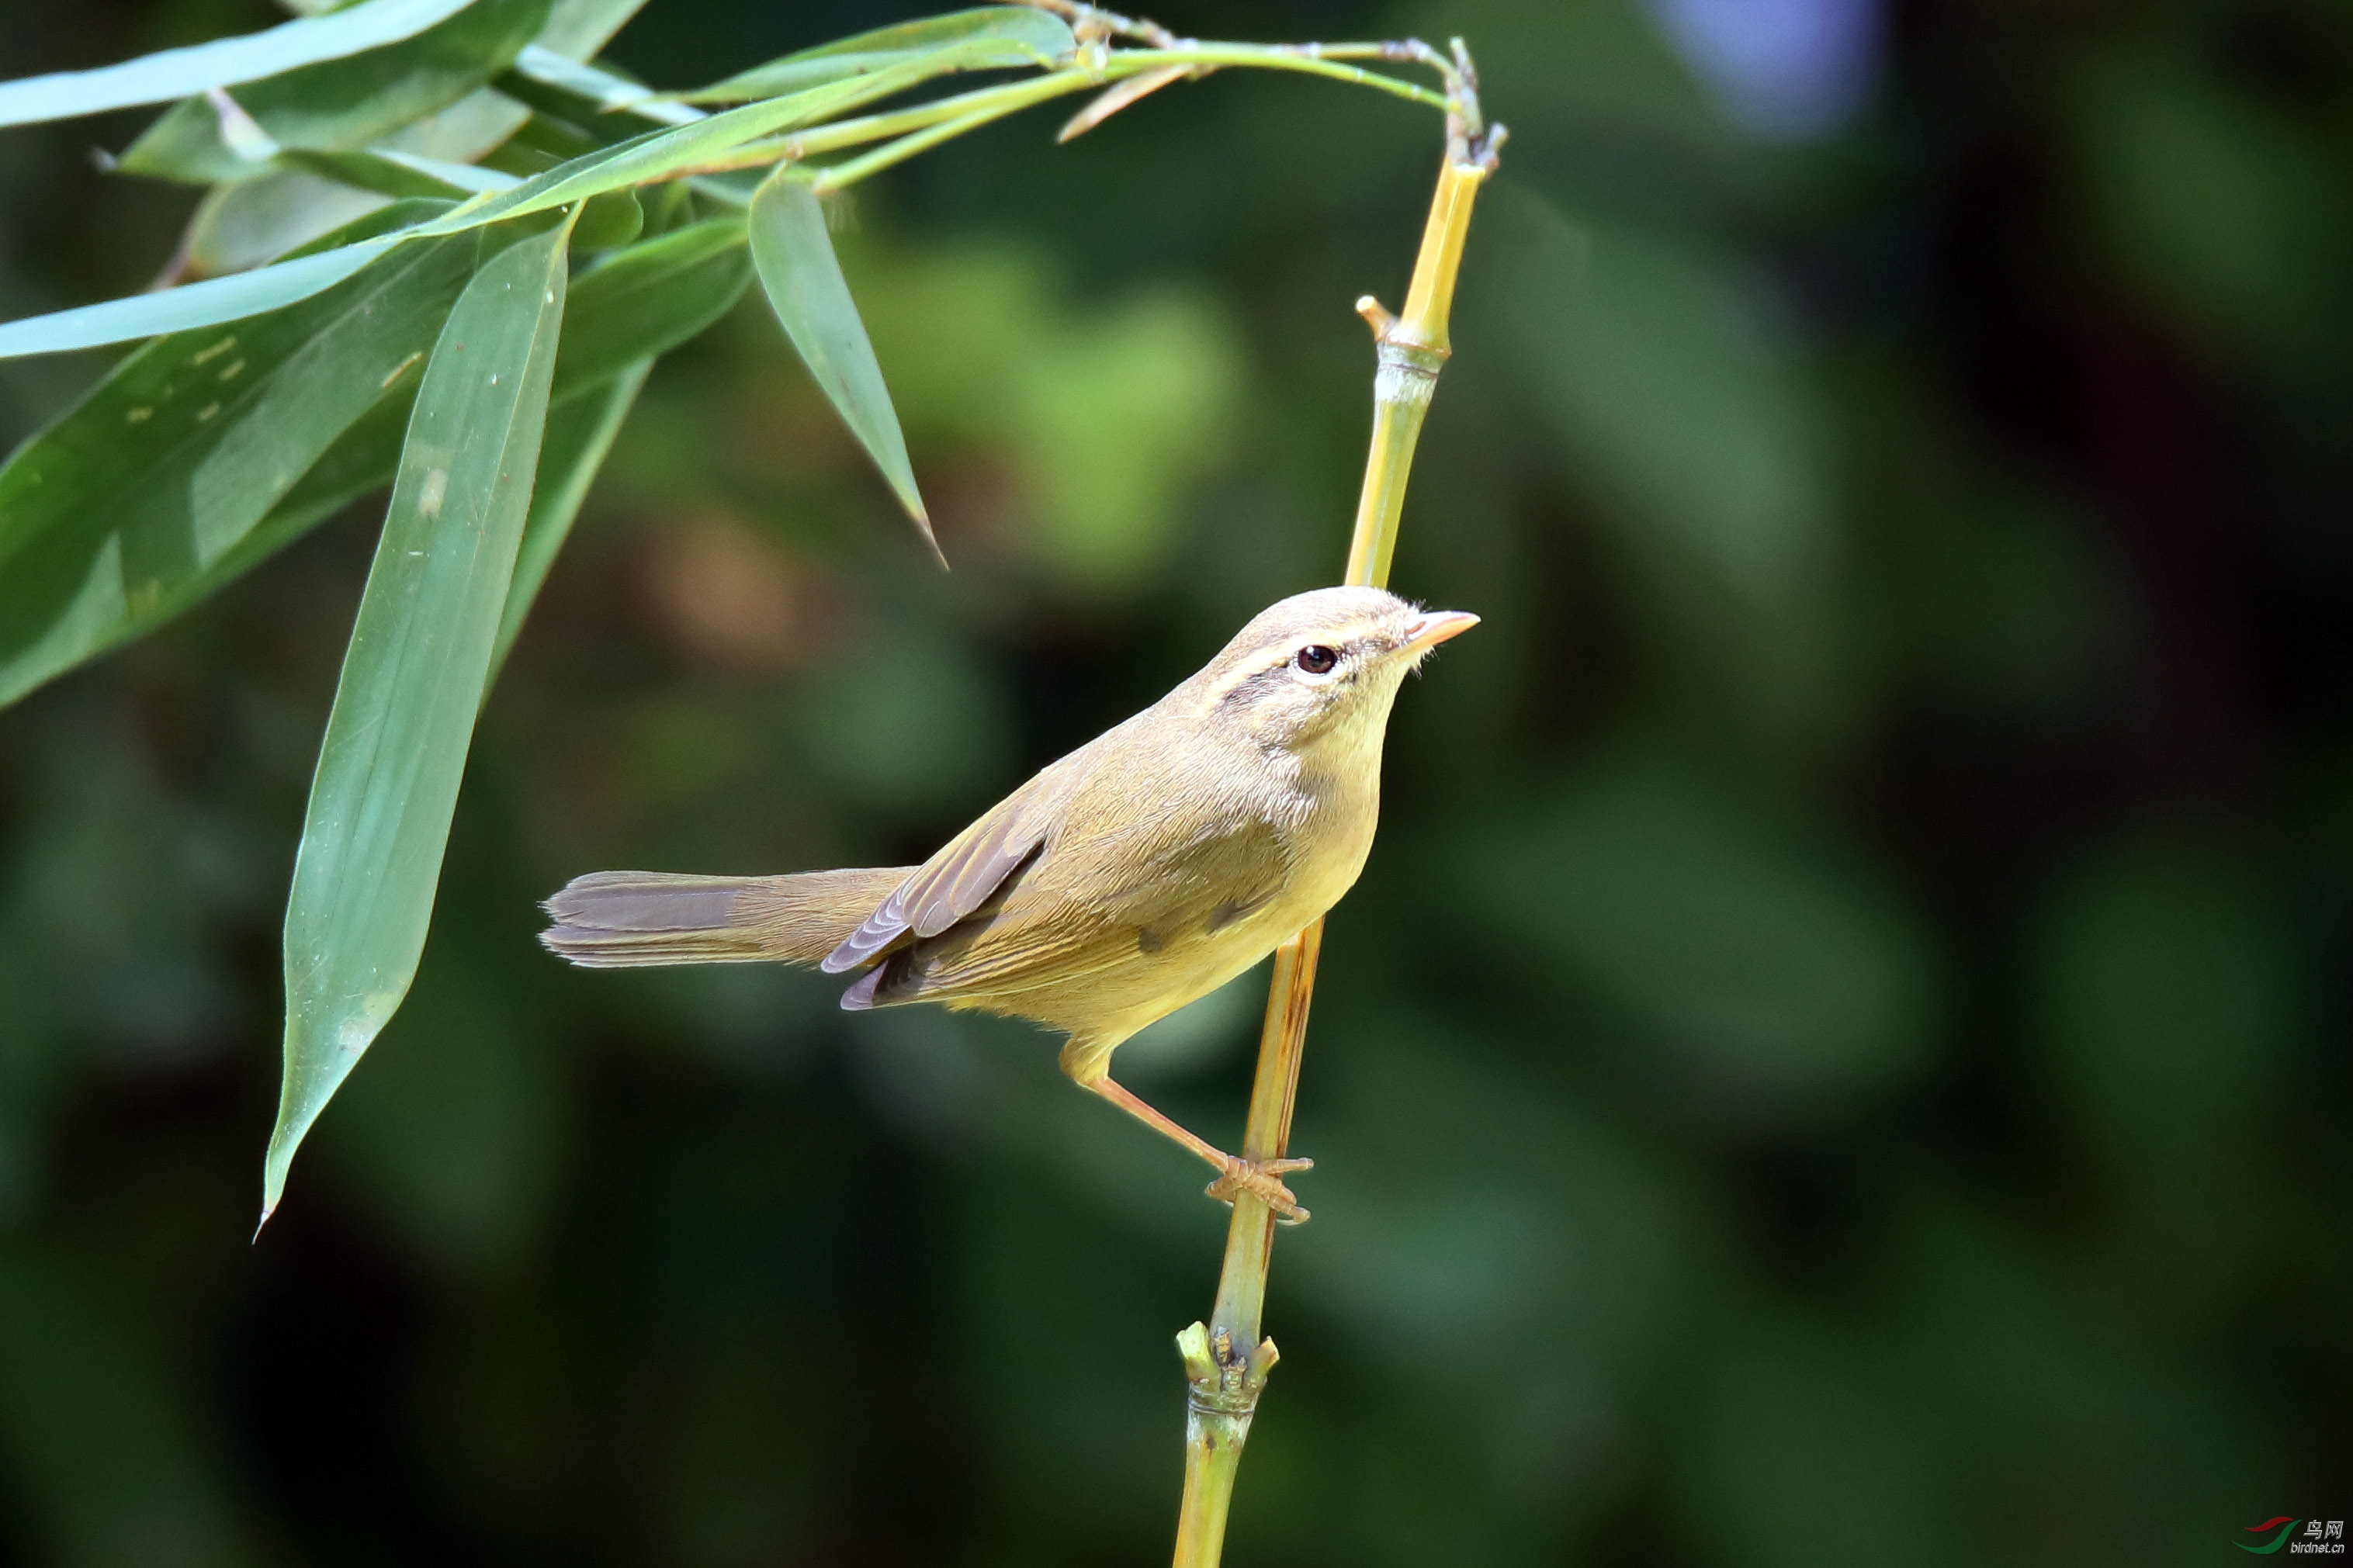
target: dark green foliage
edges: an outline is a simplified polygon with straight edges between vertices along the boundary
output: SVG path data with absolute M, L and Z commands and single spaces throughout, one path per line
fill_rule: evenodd
M 2221 1561 L 2257 1520 L 2341 1513 L 2353 1283 L 2338 1242 L 2353 1190 L 2342 976 L 2353 939 L 2347 337 L 2353 35 L 2324 3 L 1897 8 L 1873 101 L 1816 141 L 1744 133 L 1658 33 L 1633 0 L 1493 0 L 1445 12 L 1172 12 L 1179 31 L 1467 34 L 1513 142 L 1482 212 L 1397 563 L 1400 590 L 1486 616 L 1401 698 L 1379 846 L 1330 931 L 1296 1135 L 1315 1220 L 1278 1249 L 1268 1329 L 1284 1348 L 1240 1489 L 1229 1563 L 2094 1564 Z M 1155 697 L 1259 605 L 1335 573 L 1362 455 L 1370 356 L 1347 301 L 1402 284 L 1435 156 L 1427 118 L 1366 93 L 1221 72 L 1050 151 L 1050 110 L 865 186 L 834 237 L 954 573 L 938 574 L 748 282 L 740 215 L 706 189 L 645 194 L 645 238 L 575 259 L 539 484 L 577 474 L 616 405 L 636 402 L 484 708 L 411 998 L 319 1125 L 281 1214 L 248 1249 L 254 1155 L 278 1091 L 279 930 L 302 806 L 419 374 L 396 383 L 221 560 L 221 572 L 312 530 L 218 595 L 0 711 L 0 1557 L 53 1563 L 1133 1563 L 1166 1552 L 1182 1415 L 1170 1336 L 1205 1309 L 1222 1225 L 1193 1170 L 1060 1082 L 1041 1037 L 970 1018 L 839 1015 L 834 987 L 762 970 L 584 977 L 535 949 L 533 900 L 592 867 L 759 870 L 910 859 L 1040 763 Z M 0 182 L 0 318 L 137 290 L 185 205 L 88 172 L 72 126 L 25 132 Z M 660 0 L 613 51 L 649 82 L 691 85 L 908 13 Z M 1258 996 L 1243 988 L 1127 1047 L 1122 1070 L 1212 1136 L 1237 1127 Z M 0 57 L 28 71 L 130 53 L 80 7 L 0 16 Z M 0 363 L 0 417 L 13 440 L 67 410 L 99 366 Z M 533 508 L 501 630 L 545 523 Z

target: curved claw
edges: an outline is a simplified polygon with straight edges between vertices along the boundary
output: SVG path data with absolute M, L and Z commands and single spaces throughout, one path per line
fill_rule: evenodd
M 1268 1205 L 1281 1224 L 1296 1226 L 1312 1217 L 1280 1178 L 1287 1173 L 1313 1169 L 1314 1161 L 1303 1158 L 1286 1158 L 1257 1162 L 1230 1157 L 1224 1173 L 1204 1190 L 1208 1196 L 1229 1204 L 1244 1192 Z

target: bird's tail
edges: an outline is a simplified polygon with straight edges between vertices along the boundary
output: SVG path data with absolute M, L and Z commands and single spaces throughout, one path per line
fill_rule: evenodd
M 598 872 L 577 878 L 543 903 L 555 923 L 540 934 L 543 945 L 575 963 L 587 967 L 625 967 L 759 961 L 815 964 L 824 958 L 909 876 L 914 868 L 839 869 L 767 877 L 702 876 L 637 871 Z

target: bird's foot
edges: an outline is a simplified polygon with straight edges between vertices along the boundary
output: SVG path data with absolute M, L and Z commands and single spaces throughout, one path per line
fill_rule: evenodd
M 1303 1158 L 1285 1158 L 1263 1161 L 1252 1161 L 1229 1156 L 1223 1173 L 1205 1189 L 1208 1196 L 1230 1204 L 1239 1195 L 1246 1194 L 1267 1205 L 1281 1224 L 1296 1225 L 1305 1222 L 1311 1215 L 1280 1178 L 1285 1174 L 1313 1168 L 1314 1161 Z

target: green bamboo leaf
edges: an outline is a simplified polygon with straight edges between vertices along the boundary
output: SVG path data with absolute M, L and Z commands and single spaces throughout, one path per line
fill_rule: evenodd
M 751 279 L 752 268 L 740 220 L 716 219 L 615 253 L 571 284 L 551 403 L 569 417 L 575 400 L 593 404 L 644 361 L 691 339 L 724 314 Z M 377 404 L 349 426 L 269 511 L 200 575 L 174 581 L 144 614 L 107 626 L 90 654 L 144 632 L 203 595 L 233 580 L 326 517 L 393 482 L 417 379 L 413 372 L 399 377 Z M 34 580 L 0 556 L 0 625 L 16 622 L 11 586 Z M 69 563 L 52 595 L 67 602 L 90 573 Z M 23 613 L 25 621 L 59 618 L 54 606 Z M 29 669 L 23 676 L 26 685 L 47 677 Z M 104 418 L 91 427 L 113 435 Z M 428 321 L 421 342 L 430 342 L 432 328 Z M 14 676 L 0 692 L 15 693 Z M 552 419 L 549 443 L 557 440 Z
M 229 96 L 263 135 L 282 148 L 336 153 L 361 148 L 462 99 L 498 74 L 547 24 L 551 0 L 479 0 L 434 26 L 396 43 L 246 83 Z M 198 184 L 248 178 L 268 171 L 269 163 L 231 145 L 220 110 L 202 96 L 175 104 L 121 155 L 120 166 L 128 173 Z
M 753 275 L 742 221 L 719 217 L 617 250 L 575 279 L 556 371 L 554 396 L 559 403 L 609 381 L 641 359 L 664 353 L 694 337 L 718 320 L 740 297 Z
M 200 283 L 0 324 L 0 358 L 98 346 L 237 320 L 303 299 L 340 281 L 396 242 L 449 235 L 575 204 L 592 196 L 666 178 L 748 142 L 894 94 L 955 67 L 956 49 L 946 49 L 877 73 L 658 130 L 567 163 L 507 190 L 467 203 L 443 216 L 393 236 Z
M 165 101 L 269 77 L 322 61 L 338 58 L 410 37 L 460 12 L 476 0 L 364 0 L 331 15 L 295 20 L 261 32 L 158 53 L 110 67 L 0 82 L 0 127 L 87 115 L 117 108 Z
M 537 468 L 566 289 L 567 226 L 518 242 L 481 268 L 463 291 L 436 342 L 417 400 L 393 495 L 329 718 L 298 856 L 284 933 L 287 1009 L 284 1088 L 265 1166 L 264 1220 L 280 1199 L 289 1163 L 310 1125 L 404 997 L 421 952 L 464 763 L 504 608 Z
M 768 300 L 811 374 L 876 463 L 936 554 L 941 553 L 913 479 L 904 440 L 874 353 L 835 255 L 818 199 L 807 182 L 782 168 L 761 185 L 752 200 L 747 225 L 752 254 Z
M 744 102 L 871 73 L 951 46 L 980 46 L 962 51 L 956 70 L 1049 65 L 1074 51 L 1077 43 L 1067 23 L 1051 13 L 1025 5 L 1001 5 L 965 10 L 884 27 L 784 57 L 695 91 L 670 96 L 685 102 Z
M 346 279 L 399 243 L 403 234 L 387 235 L 309 254 L 242 273 L 0 324 L 0 359 L 79 350 L 208 327 L 260 315 L 312 297 Z
M 190 268 L 197 277 L 217 276 L 263 264 L 344 224 L 379 204 L 375 194 L 284 168 L 209 190 L 191 221 L 186 247 Z M 470 165 L 514 134 L 529 117 L 529 110 L 506 94 L 484 87 L 445 110 L 395 134 L 371 150 L 385 156 L 413 155 L 448 164 Z M 643 0 L 557 0 L 538 39 L 520 55 L 568 67 L 596 51 L 638 9 Z M 512 69 L 499 79 L 515 79 Z
M 218 582 L 230 582 L 322 520 L 393 482 L 403 439 L 413 408 L 418 377 L 413 373 L 399 378 L 391 393 L 346 430 L 258 524 L 221 559 L 216 571 Z
M 341 436 L 380 402 L 414 390 L 414 369 L 480 257 L 478 236 L 414 246 L 312 300 L 246 323 L 164 337 L 131 355 L 60 420 L 26 443 L 0 469 L 0 703 L 162 622 L 230 580 L 257 556 L 241 549 L 248 534 Z M 426 216 L 446 203 L 389 208 L 346 233 Z
M 870 75 L 824 85 L 675 125 L 655 129 L 553 168 L 511 190 L 454 213 L 420 232 L 445 233 L 566 205 L 606 192 L 665 180 L 751 142 L 811 123 L 906 90 L 937 76 L 958 69 L 965 56 L 997 47 L 986 41 L 934 51 Z
M 645 211 L 634 190 L 623 190 L 592 198 L 583 205 L 574 228 L 574 249 L 583 253 L 618 250 L 639 237 L 645 227 Z
M 600 468 L 651 369 L 652 359 L 638 359 L 617 377 L 571 402 L 551 406 L 532 501 L 500 623 L 491 665 L 491 680 L 495 680 Z
M 247 181 L 215 186 L 202 197 L 190 219 L 184 247 L 193 278 L 217 277 L 265 265 L 383 205 L 384 196 L 290 169 Z

